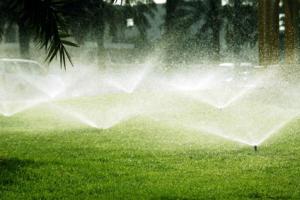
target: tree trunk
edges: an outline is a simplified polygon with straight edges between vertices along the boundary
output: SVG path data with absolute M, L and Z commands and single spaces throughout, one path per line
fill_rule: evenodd
M 270 52 L 271 64 L 278 64 L 279 62 L 279 0 L 274 0 L 274 3 L 270 5 L 271 7 L 271 11 L 270 16 L 269 18 L 271 22 L 267 24 L 271 25 L 270 26 L 268 30 L 269 30 L 270 46 L 269 50 Z
M 175 18 L 175 12 L 179 2 L 181 2 L 178 0 L 167 0 L 165 6 L 166 4 L 166 8 L 165 27 L 165 32 L 163 37 L 165 49 L 166 49 L 166 54 L 164 58 L 163 59 L 166 64 L 167 64 L 167 68 L 171 66 L 176 63 L 177 63 L 178 56 L 176 56 L 178 43 L 177 37 L 177 33 L 174 26 Z
M 4 36 L 6 44 L 7 43 L 13 43 L 17 42 L 17 30 L 15 24 L 9 24 L 6 28 Z
M 30 46 L 30 36 L 29 31 L 25 25 L 21 22 L 17 25 L 19 25 L 19 44 L 20 56 L 23 58 L 29 59 L 30 57 L 30 50 L 29 52 Z
M 232 40 L 233 53 L 238 57 L 240 53 L 241 49 L 241 45 L 240 26 L 239 28 L 240 24 L 239 22 L 242 16 L 243 17 L 240 10 L 241 6 L 241 3 L 243 3 L 239 0 L 234 0 L 234 13 L 233 18 L 234 16 L 233 23 L 233 42 Z
M 293 64 L 297 63 L 297 21 L 298 3 L 294 0 L 286 0 L 284 1 L 285 13 L 285 63 L 288 64 Z
M 98 20 L 99 18 L 96 31 L 97 55 L 97 63 L 100 69 L 106 69 L 106 64 L 107 58 L 106 51 L 104 47 L 105 26 L 104 16 L 103 11 L 104 13 L 105 11 L 105 5 L 103 1 L 101 1 L 102 10 L 103 12 L 99 13 Z
M 220 61 L 220 28 L 221 24 L 220 17 L 220 8 L 222 4 L 222 1 L 220 0 L 216 0 L 218 1 L 213 1 L 211 2 L 211 6 L 212 12 L 211 12 L 213 16 L 211 16 L 213 20 L 213 24 L 212 28 L 213 34 L 212 40 L 213 38 L 212 44 L 212 48 L 213 58 L 212 56 L 213 61 L 218 62 Z
M 103 26 L 99 26 L 98 28 L 96 41 L 97 43 L 97 57 L 98 65 L 101 69 L 105 69 L 106 67 L 106 59 L 107 61 L 106 51 L 104 47 L 104 29 L 105 27 L 103 22 Z
M 265 14 L 266 6 L 266 2 L 263 0 L 259 0 L 258 13 L 258 30 L 259 48 L 259 64 L 261 65 L 265 65 L 266 63 L 266 50 L 265 31 L 265 22 L 266 18 Z
M 263 65 L 278 64 L 279 60 L 279 0 L 259 0 L 259 20 L 258 24 L 259 30 L 259 61 L 260 65 Z
M 166 16 L 165 21 L 166 33 L 168 34 L 172 32 L 173 32 L 173 27 L 174 22 L 175 18 L 174 20 L 174 15 L 177 5 L 178 7 L 179 0 L 167 0 L 166 3 Z

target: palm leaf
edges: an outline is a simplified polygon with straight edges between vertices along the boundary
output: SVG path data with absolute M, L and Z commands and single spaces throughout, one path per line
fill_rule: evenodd
M 68 33 L 66 25 L 64 19 L 63 5 L 69 1 L 63 0 L 12 0 L 10 6 L 11 9 L 18 13 L 19 20 L 23 22 L 26 26 L 33 30 L 35 37 L 35 41 L 39 44 L 40 48 L 44 48 L 47 52 L 46 61 L 51 62 L 59 53 L 60 62 L 62 67 L 66 69 L 66 62 L 65 58 L 67 57 L 68 61 L 72 64 L 71 58 L 65 46 L 70 46 L 74 47 L 77 46 L 76 44 L 66 40 L 62 40 L 62 38 L 67 37 Z

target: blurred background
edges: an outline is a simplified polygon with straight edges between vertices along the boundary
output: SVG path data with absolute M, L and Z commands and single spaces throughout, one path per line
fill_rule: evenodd
M 144 62 L 146 56 L 153 55 L 157 56 L 157 62 L 162 63 L 166 68 L 194 64 L 219 63 L 227 62 L 261 64 L 298 63 L 299 29 L 298 11 L 299 2 L 295 0 L 272 0 L 268 1 L 258 0 L 147 0 L 11 0 L 1 0 L 0 5 L 0 33 L 1 37 L 0 50 L 0 57 L 28 58 L 43 62 L 46 57 L 49 62 L 60 52 L 67 56 L 65 53 L 69 53 L 74 62 L 94 62 L 101 68 L 105 68 L 112 63 L 139 63 Z M 58 58 L 62 58 L 61 54 Z

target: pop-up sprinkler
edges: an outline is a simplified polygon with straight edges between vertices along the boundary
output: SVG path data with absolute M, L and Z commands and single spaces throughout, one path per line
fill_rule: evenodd
M 254 151 L 257 151 L 258 149 L 257 145 L 254 145 Z

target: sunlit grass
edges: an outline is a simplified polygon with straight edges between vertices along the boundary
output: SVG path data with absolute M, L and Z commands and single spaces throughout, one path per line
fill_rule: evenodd
M 155 121 L 147 117 L 137 116 L 105 130 L 90 128 L 45 105 L 36 108 L 9 118 L 0 117 L 0 199 L 300 199 L 300 160 L 300 122 L 296 120 L 290 123 L 259 147 L 259 151 L 255 153 L 252 147 L 225 140 L 219 137 L 166 124 L 162 121 Z

